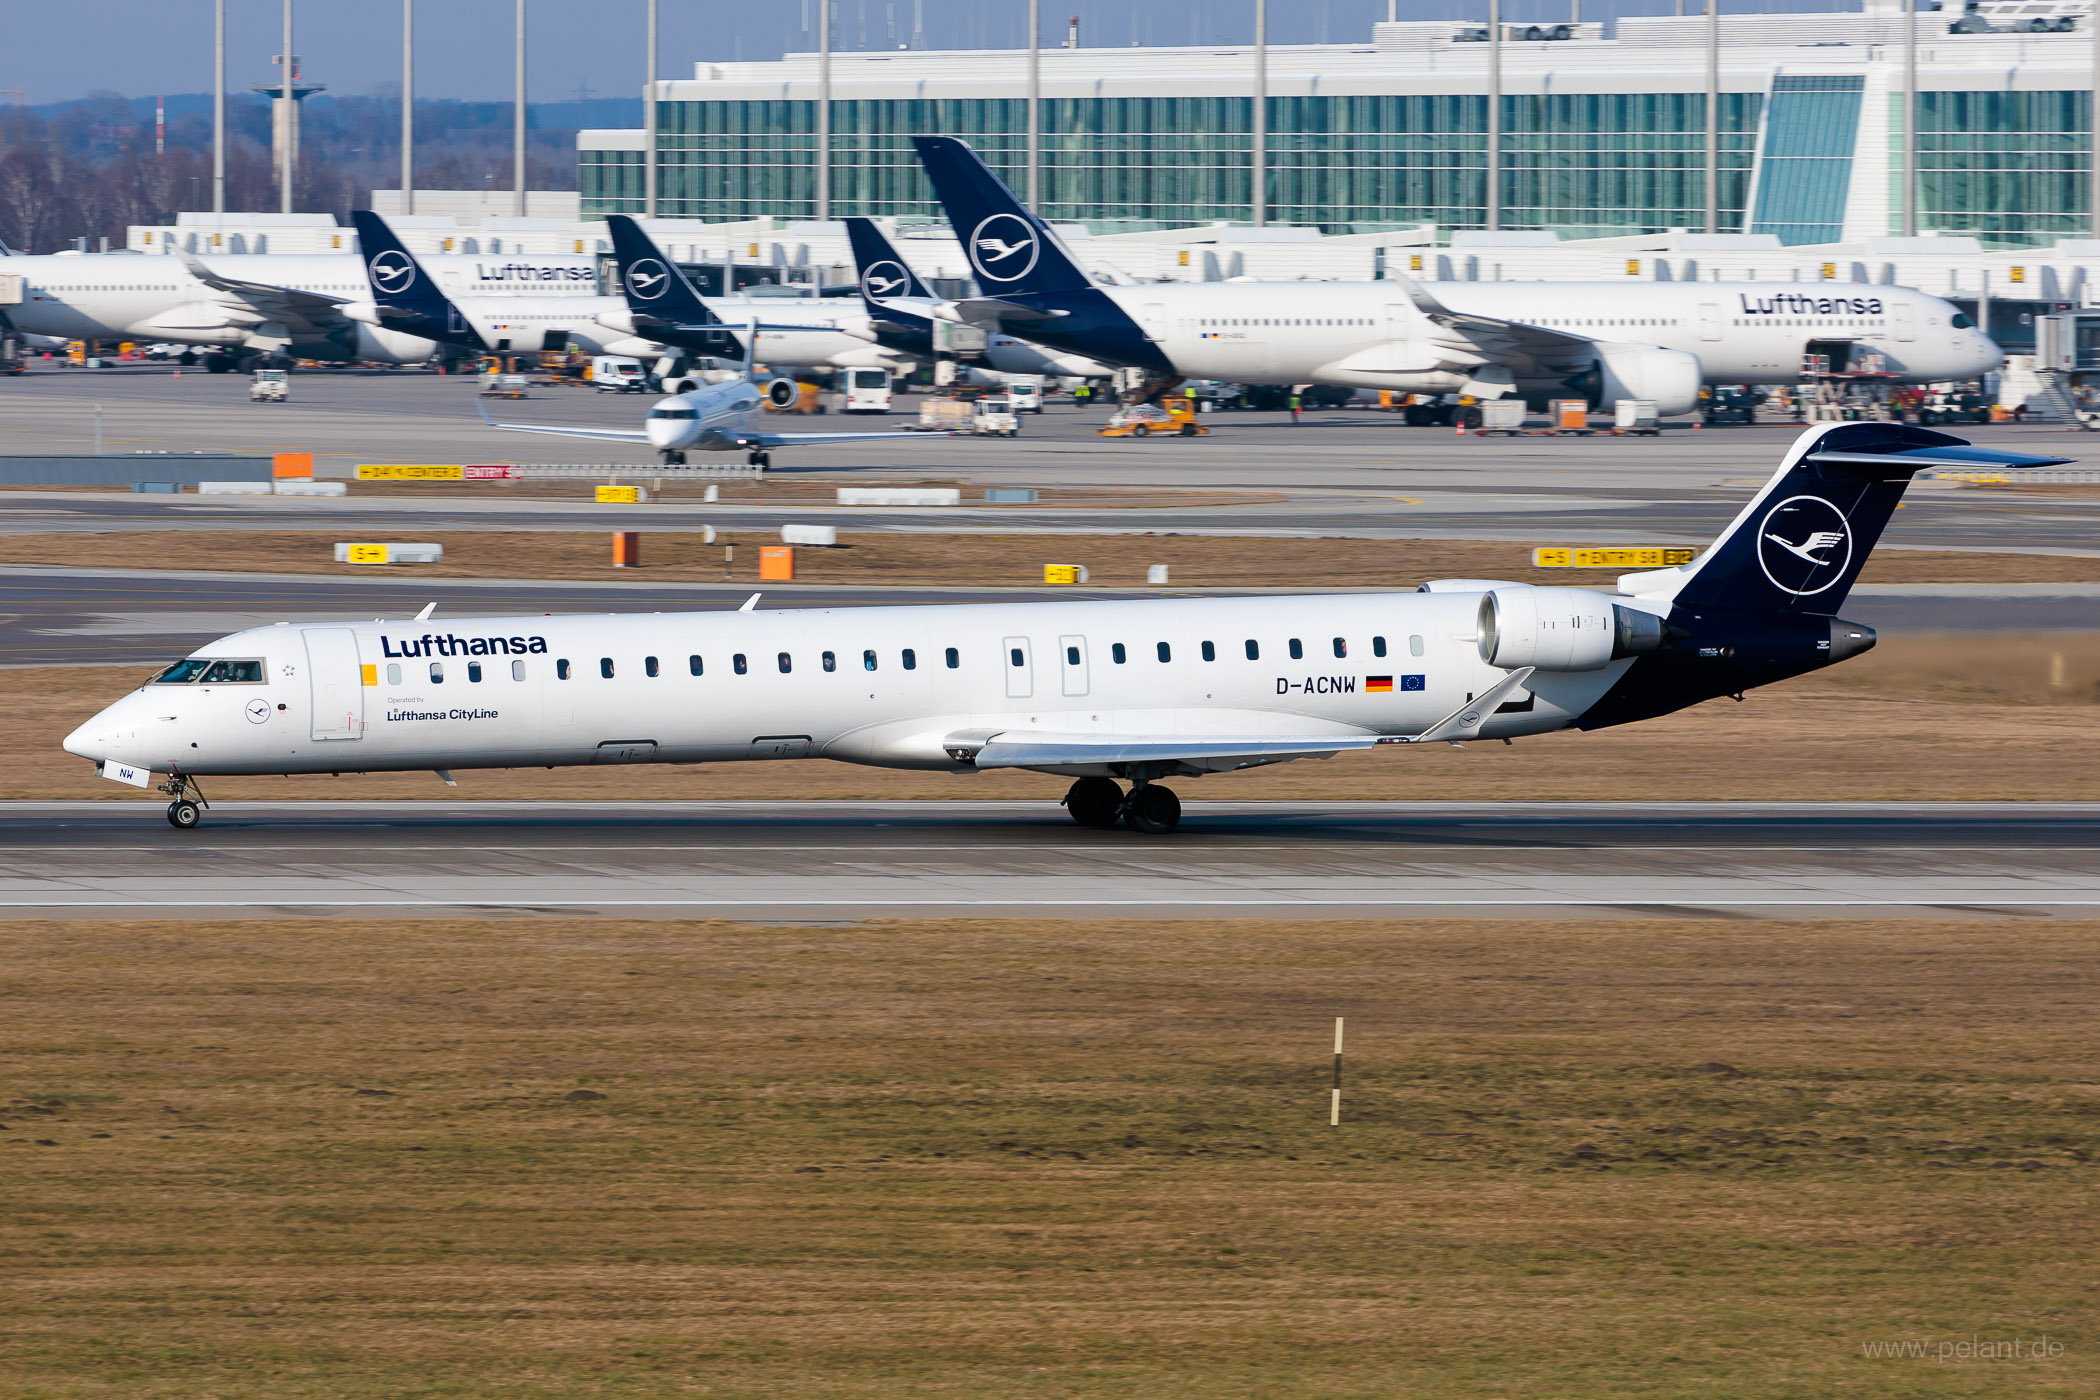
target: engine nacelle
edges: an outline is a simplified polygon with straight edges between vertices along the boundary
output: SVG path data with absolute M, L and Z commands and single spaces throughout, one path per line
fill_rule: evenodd
M 763 391 L 766 401 L 777 409 L 787 409 L 796 406 L 799 402 L 802 390 L 798 382 L 785 378 L 776 378 L 767 383 Z
M 1658 651 L 1666 641 L 1663 620 L 1654 614 L 1615 603 L 1606 595 L 1579 588 L 1518 587 L 1492 590 L 1483 596 L 1478 617 L 1478 647 L 1482 659 L 1505 670 L 1528 666 L 1550 671 L 1589 671 L 1602 668 L 1614 660 Z
M 1593 406 L 1607 410 L 1620 399 L 1653 400 L 1660 416 L 1688 413 L 1697 407 L 1704 371 L 1698 356 L 1657 346 L 1631 343 L 1604 343 L 1597 346 L 1598 362 L 1591 377 Z

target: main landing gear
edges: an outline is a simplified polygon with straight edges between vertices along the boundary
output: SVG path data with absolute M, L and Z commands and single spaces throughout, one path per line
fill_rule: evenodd
M 166 811 L 167 821 L 179 830 L 192 830 L 200 824 L 202 812 L 210 806 L 193 776 L 178 773 L 159 786 L 158 790 L 173 797 Z
M 1140 779 L 1126 795 L 1113 780 L 1099 776 L 1077 779 L 1062 801 L 1074 820 L 1084 826 L 1097 829 L 1113 828 L 1119 821 L 1133 830 L 1147 834 L 1169 834 L 1178 827 L 1182 805 L 1171 789 Z
M 677 450 L 667 450 L 662 451 L 661 455 L 665 466 L 683 466 L 687 464 L 687 458 L 685 452 Z
M 770 455 L 766 450 L 752 449 L 747 456 L 747 464 L 758 468 L 762 471 L 770 467 Z

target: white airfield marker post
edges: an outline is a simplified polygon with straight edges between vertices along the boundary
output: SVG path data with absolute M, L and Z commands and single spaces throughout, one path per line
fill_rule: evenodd
M 1342 1066 L 1344 1035 L 1344 1018 L 1336 1017 L 1335 1025 L 1334 1055 L 1330 1110 L 1330 1126 L 1338 1126 L 1341 1102 Z

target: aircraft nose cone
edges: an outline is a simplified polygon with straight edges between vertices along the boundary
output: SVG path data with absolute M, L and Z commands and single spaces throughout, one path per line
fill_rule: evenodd
M 100 756 L 95 750 L 94 722 L 90 721 L 71 732 L 61 743 L 64 750 L 77 756 L 93 759 Z

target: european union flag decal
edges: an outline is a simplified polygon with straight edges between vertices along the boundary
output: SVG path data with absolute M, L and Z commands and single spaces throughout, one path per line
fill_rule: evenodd
M 1403 692 L 1410 691 L 1426 691 L 1426 676 L 1421 674 L 1413 675 L 1402 675 L 1400 688 Z

